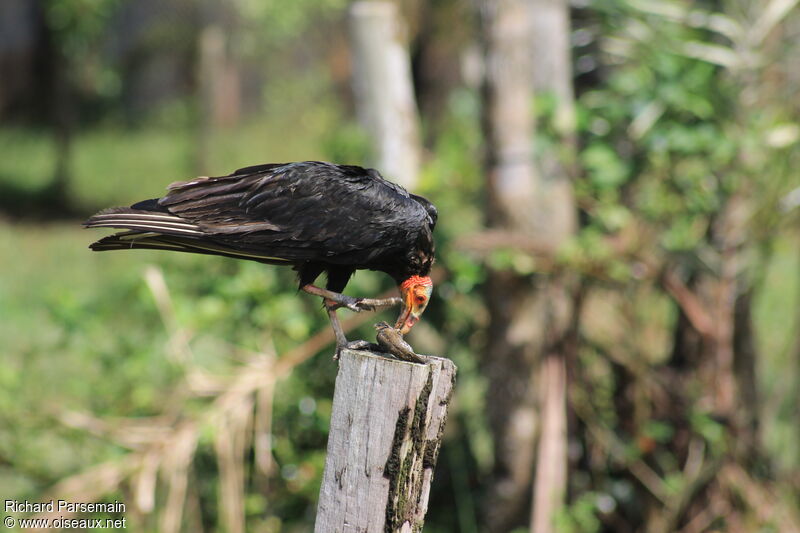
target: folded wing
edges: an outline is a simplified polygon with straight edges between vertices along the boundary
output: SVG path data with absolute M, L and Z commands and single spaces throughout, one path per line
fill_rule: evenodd
M 88 227 L 112 227 L 129 230 L 104 238 L 91 246 L 96 250 L 131 248 L 165 249 L 222 255 L 273 263 L 320 261 L 335 263 L 367 262 L 388 247 L 405 245 L 422 224 L 430 225 L 430 212 L 403 189 L 385 180 L 376 172 L 360 168 L 316 162 L 264 165 L 242 169 L 229 176 L 200 178 L 170 185 L 168 194 L 160 199 L 141 202 L 128 208 L 115 208 L 98 213 L 85 223 Z

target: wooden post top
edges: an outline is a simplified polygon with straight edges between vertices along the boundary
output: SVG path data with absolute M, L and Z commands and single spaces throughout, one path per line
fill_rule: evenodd
M 320 494 L 315 529 L 316 533 L 420 531 L 427 509 L 433 470 L 437 460 L 456 374 L 456 366 L 448 359 L 430 356 L 422 356 L 428 363 L 422 364 L 390 359 L 383 355 L 365 351 L 343 350 L 340 357 L 333 406 L 325 469 Z

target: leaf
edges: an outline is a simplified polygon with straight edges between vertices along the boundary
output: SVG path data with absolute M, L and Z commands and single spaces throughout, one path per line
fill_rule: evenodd
M 628 177 L 628 170 L 627 166 L 619 156 L 607 144 L 594 143 L 585 149 L 581 155 L 582 162 L 587 168 L 590 178 L 595 186 L 602 188 L 612 188 L 617 187 L 624 183 Z
M 639 112 L 629 126 L 628 129 L 629 134 L 635 139 L 639 139 L 645 135 L 653 126 L 663 114 L 665 110 L 664 104 L 658 101 L 652 101 L 639 111 Z
M 712 44 L 696 41 L 691 41 L 684 44 L 681 51 L 685 56 L 698 59 L 730 69 L 734 69 L 740 66 L 744 63 L 742 55 L 729 47 L 721 45 Z
M 764 141 L 767 145 L 773 148 L 783 148 L 791 145 L 797 142 L 800 137 L 800 127 L 798 124 L 790 123 L 777 125 L 766 132 Z

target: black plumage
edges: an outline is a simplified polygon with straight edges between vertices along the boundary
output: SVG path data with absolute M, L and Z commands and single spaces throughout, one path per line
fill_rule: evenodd
M 385 272 L 399 285 L 416 276 L 427 279 L 434 259 L 433 231 L 438 213 L 431 203 L 382 178 L 377 171 L 354 166 L 309 161 L 283 164 L 269 164 L 243 168 L 228 176 L 206 177 L 171 184 L 165 197 L 139 202 L 131 206 L 107 209 L 89 218 L 83 225 L 90 227 L 109 227 L 127 230 L 101 239 L 90 246 L 95 251 L 130 249 L 157 249 L 219 255 L 274 264 L 292 265 L 297 271 L 301 288 L 309 287 L 322 272 L 328 275 L 327 290 L 340 294 L 355 270 L 367 269 Z M 354 308 L 354 301 L 337 299 L 338 304 Z

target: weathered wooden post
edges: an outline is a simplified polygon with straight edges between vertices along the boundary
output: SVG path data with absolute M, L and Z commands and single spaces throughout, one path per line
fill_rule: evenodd
M 366 351 L 345 350 L 341 354 L 336 382 L 326 460 L 319 500 L 315 528 L 316 533 L 345 533 L 414 532 L 421 531 L 427 509 L 431 482 L 440 447 L 457 368 L 450 360 L 436 357 L 425 357 L 427 364 L 404 362 Z

